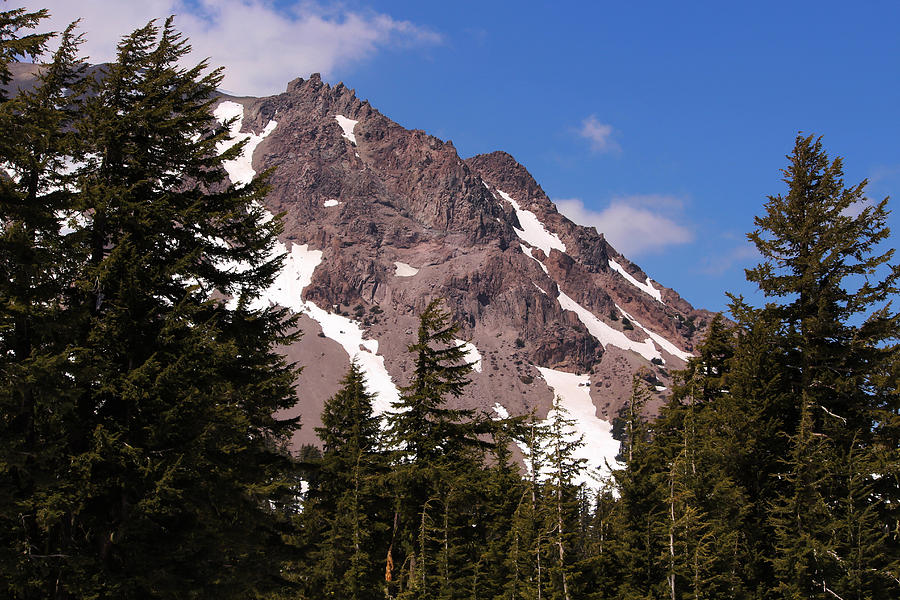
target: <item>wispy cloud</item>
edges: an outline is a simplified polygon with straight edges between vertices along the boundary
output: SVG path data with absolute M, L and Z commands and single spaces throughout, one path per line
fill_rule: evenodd
M 591 115 L 583 121 L 579 132 L 580 136 L 589 140 L 592 151 L 600 153 L 609 153 L 622 151 L 619 145 L 613 138 L 614 131 L 611 125 L 600 122 L 595 115 Z
M 354 12 L 339 5 L 302 1 L 277 6 L 270 0 L 156 0 L 45 0 L 42 5 L 48 7 L 53 15 L 50 27 L 59 31 L 70 21 L 82 18 L 81 28 L 87 40 L 82 50 L 94 62 L 110 61 L 114 56 L 116 43 L 121 36 L 155 18 L 160 19 L 176 13 L 176 27 L 189 37 L 193 48 L 193 62 L 209 56 L 213 66 L 224 65 L 226 69 L 223 87 L 242 94 L 263 95 L 281 91 L 290 79 L 319 71 L 326 76 L 366 61 L 385 48 L 404 48 L 438 44 L 443 40 L 439 33 L 405 20 L 398 20 L 389 15 L 372 11 Z
M 879 184 L 885 181 L 895 180 L 894 181 L 900 180 L 900 164 L 896 164 L 892 165 L 879 165 L 872 168 L 870 170 L 868 178 L 870 184 Z
M 569 199 L 555 200 L 558 209 L 573 221 L 582 225 L 595 227 L 619 252 L 631 257 L 659 252 L 671 246 L 688 243 L 694 240 L 694 234 L 688 226 L 681 224 L 683 203 L 675 197 L 663 195 L 635 195 L 615 198 L 604 209 L 597 211 L 586 207 L 581 199 Z
M 720 252 L 713 256 L 708 256 L 704 258 L 700 266 L 700 272 L 708 275 L 719 276 L 739 265 L 743 267 L 747 267 L 752 263 L 759 260 L 761 257 L 755 246 L 748 241 L 746 241 L 724 252 Z

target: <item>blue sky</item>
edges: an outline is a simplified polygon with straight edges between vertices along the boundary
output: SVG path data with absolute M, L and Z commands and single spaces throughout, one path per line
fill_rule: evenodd
M 116 36 L 148 18 L 176 12 L 198 53 L 229 69 L 225 87 L 255 96 L 280 91 L 288 80 L 318 70 L 328 82 L 343 81 L 394 121 L 452 140 L 462 156 L 502 149 L 512 154 L 530 170 L 548 194 L 574 220 L 603 227 L 613 243 L 660 282 L 677 290 L 698 308 L 725 309 L 725 291 L 753 294 L 742 272 L 756 260 L 745 238 L 768 195 L 783 192 L 780 172 L 798 131 L 821 134 L 831 156 L 843 155 L 848 185 L 867 177 L 872 198 L 900 197 L 900 3 L 896 2 L 709 2 L 412 2 L 311 2 L 248 0 L 46 1 L 59 22 L 82 15 L 92 58 L 107 59 Z M 891 216 L 892 228 L 900 232 L 900 216 Z

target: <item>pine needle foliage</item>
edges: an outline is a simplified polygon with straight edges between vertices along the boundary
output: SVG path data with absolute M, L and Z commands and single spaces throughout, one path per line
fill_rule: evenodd
M 316 542 L 312 558 L 316 567 L 304 579 L 309 595 L 352 600 L 378 597 L 384 590 L 384 567 L 381 561 L 389 537 L 392 503 L 386 488 L 388 463 L 382 440 L 380 418 L 374 415 L 372 406 L 375 396 L 367 390 L 364 376 L 357 363 L 353 360 L 337 394 L 326 401 L 322 415 L 322 426 L 315 429 L 324 446 L 316 482 L 304 507 L 303 518 L 308 534 L 315 534 Z
M 3 104 L 4 135 L 22 132 L 11 151 L 18 178 L 4 184 L 3 236 L 18 246 L 4 245 L 4 264 L 17 273 L 4 293 L 4 375 L 3 404 L 17 407 L 3 421 L 3 436 L 14 456 L 3 465 L 4 539 L 15 550 L 1 580 L 13 598 L 221 596 L 242 598 L 285 586 L 280 571 L 286 522 L 277 512 L 294 495 L 291 461 L 281 449 L 298 423 L 272 416 L 295 403 L 293 368 L 274 352 L 275 345 L 291 341 L 293 322 L 280 310 L 249 311 L 246 303 L 269 285 L 281 262 L 269 258 L 280 225 L 263 219 L 264 180 L 237 187 L 228 182 L 216 147 L 228 134 L 210 113 L 222 72 L 179 65 L 191 49 L 170 20 L 138 29 L 119 42 L 117 60 L 81 82 L 76 36 L 69 28 L 53 62 L 43 69 L 36 89 Z M 213 289 L 242 299 L 234 309 L 212 295 Z M 37 277 L 27 274 L 37 260 L 45 261 Z M 29 337 L 27 353 L 21 334 L 27 330 L 41 335 Z M 238 273 L 225 260 L 249 265 Z

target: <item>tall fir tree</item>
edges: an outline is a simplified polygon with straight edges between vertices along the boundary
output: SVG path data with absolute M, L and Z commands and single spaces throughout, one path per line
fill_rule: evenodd
M 543 475 L 548 468 L 547 448 L 549 433 L 548 426 L 531 413 L 517 434 L 517 441 L 524 455 L 525 483 L 517 499 L 517 503 L 511 519 L 511 531 L 509 557 L 510 578 L 505 587 L 507 597 L 531 600 L 544 598 L 549 580 L 547 551 L 550 535 L 548 528 L 553 513 L 547 513 L 550 506 L 545 498 L 545 488 L 543 484 Z
M 481 468 L 484 451 L 489 445 L 478 436 L 491 428 L 472 411 L 446 407 L 447 402 L 460 396 L 469 381 L 468 376 L 473 367 L 467 360 L 462 345 L 456 341 L 458 326 L 451 322 L 449 313 L 441 308 L 441 299 L 429 303 L 421 315 L 416 342 L 408 347 L 414 358 L 414 370 L 400 400 L 389 415 L 390 442 L 395 449 L 393 483 L 396 493 L 396 526 L 389 552 L 390 562 L 400 567 L 391 573 L 392 590 L 398 590 L 403 598 L 456 597 L 471 585 L 462 584 L 474 575 L 469 555 L 463 550 L 470 541 L 472 512 L 469 499 L 472 474 Z
M 43 19 L 49 17 L 49 11 L 45 9 L 30 11 L 25 8 L 16 8 L 11 10 L 0 11 L 0 88 L 0 101 L 6 102 L 11 96 L 7 87 L 11 82 L 13 77 L 10 64 L 21 59 L 32 60 L 39 58 L 44 54 L 47 42 L 53 37 L 53 33 L 39 33 L 34 31 Z M 13 140 L 6 140 L 7 144 Z
M 49 444 L 61 459 L 39 474 L 54 484 L 31 493 L 17 544 L 25 554 L 13 595 L 20 598 L 221 596 L 241 597 L 284 586 L 279 564 L 284 523 L 272 508 L 287 503 L 291 494 L 290 461 L 280 448 L 297 424 L 272 415 L 294 402 L 293 369 L 273 351 L 276 344 L 290 340 L 291 321 L 279 310 L 250 312 L 242 302 L 233 310 L 209 293 L 213 289 L 250 299 L 270 283 L 280 264 L 268 258 L 278 230 L 277 221 L 265 222 L 259 201 L 266 190 L 261 179 L 240 188 L 227 184 L 222 163 L 241 148 L 219 156 L 215 147 L 228 134 L 209 113 L 222 73 L 207 70 L 204 62 L 190 69 L 178 66 L 190 49 L 169 20 L 161 27 L 151 23 L 121 40 L 116 61 L 90 80 L 90 89 L 69 126 L 80 145 L 68 154 L 77 160 L 70 197 L 66 255 L 55 259 L 73 261 L 58 293 L 56 323 L 65 360 L 51 368 L 67 384 L 36 417 L 37 444 Z M 226 259 L 254 265 L 238 273 L 224 266 Z
M 764 261 L 747 272 L 748 280 L 756 283 L 764 294 L 777 300 L 760 311 L 783 324 L 787 362 L 782 370 L 793 389 L 799 419 L 790 431 L 790 452 L 785 458 L 784 481 L 788 484 L 777 499 L 773 519 L 779 548 L 774 562 L 780 594 L 789 598 L 842 596 L 850 593 L 841 582 L 847 581 L 847 540 L 838 539 L 836 524 L 845 520 L 847 510 L 862 511 L 868 502 L 890 506 L 897 497 L 896 485 L 882 496 L 869 495 L 860 506 L 840 506 L 838 499 L 854 496 L 854 478 L 842 465 L 851 464 L 878 445 L 881 431 L 880 413 L 897 411 L 897 400 L 880 387 L 878 377 L 896 357 L 900 318 L 887 304 L 896 293 L 900 267 L 890 264 L 894 250 L 880 248 L 889 235 L 887 199 L 868 205 L 864 193 L 866 182 L 845 188 L 841 158 L 830 161 L 819 138 L 798 136 L 784 173 L 788 194 L 769 197 L 764 215 L 756 219 L 757 230 L 749 234 Z M 897 542 L 885 540 L 885 554 L 876 552 L 867 566 L 874 573 L 885 571 L 890 559 L 876 557 L 896 554 Z M 865 594 L 894 594 L 875 576 Z M 885 519 L 879 526 L 891 527 Z
M 62 173 L 73 152 L 75 139 L 71 129 L 78 103 L 74 97 L 82 76 L 77 57 L 78 39 L 71 26 L 59 36 L 59 46 L 49 63 L 36 67 L 36 84 L 26 91 L 7 93 L 6 86 L 12 84 L 10 61 L 20 58 L 38 59 L 50 35 L 29 33 L 47 13 L 16 9 L 0 13 L 0 126 L 0 252 L 0 482 L 0 588 L 11 594 L 26 594 L 33 581 L 51 576 L 59 559 L 52 550 L 38 543 L 41 527 L 41 499 L 56 492 L 62 483 L 58 474 L 68 469 L 68 459 L 61 441 L 71 409 L 71 381 L 67 374 L 68 361 L 67 338 L 71 325 L 61 318 L 66 309 L 64 294 L 72 278 L 71 239 L 66 235 L 72 200 L 68 178 Z
M 493 436 L 494 446 L 486 464 L 480 472 L 479 482 L 475 482 L 476 486 L 483 490 L 478 513 L 473 520 L 483 532 L 483 540 L 478 551 L 478 575 L 469 597 L 486 598 L 506 598 L 505 590 L 519 590 L 522 583 L 521 572 L 518 568 L 520 559 L 525 555 L 521 543 L 521 532 L 517 530 L 515 518 L 516 511 L 526 491 L 526 485 L 521 471 L 512 454 L 511 447 L 514 437 L 514 432 L 521 424 L 521 418 L 495 420 Z M 519 598 L 517 591 L 513 591 L 508 597 Z
M 736 407 L 731 388 L 731 371 L 736 342 L 735 332 L 718 314 L 710 323 L 704 340 L 683 370 L 675 373 L 673 391 L 656 424 L 654 441 L 667 474 L 666 509 L 669 517 L 668 578 L 669 597 L 691 598 L 746 597 L 748 580 L 746 568 L 749 559 L 745 528 L 749 506 L 738 465 L 745 448 L 740 444 L 739 429 L 745 426 L 745 415 Z
M 580 498 L 581 484 L 576 483 L 584 471 L 587 460 L 576 456 L 577 450 L 584 445 L 582 436 L 577 435 L 575 428 L 576 422 L 568 416 L 568 412 L 562 404 L 561 398 L 557 395 L 554 399 L 547 425 L 546 452 L 547 472 L 545 482 L 545 498 L 549 504 L 547 512 L 549 540 L 552 545 L 550 568 L 548 572 L 551 585 L 547 597 L 551 599 L 572 600 L 571 580 L 578 575 L 574 572 L 578 557 L 574 551 L 578 530 L 577 525 L 581 508 Z
M 615 425 L 621 433 L 621 458 L 626 468 L 613 472 L 620 495 L 618 513 L 622 532 L 616 548 L 623 571 L 617 596 L 624 599 L 656 597 L 667 587 L 667 564 L 665 560 L 669 526 L 665 499 L 667 495 L 666 471 L 660 468 L 661 463 L 652 440 L 652 427 L 642 412 L 650 397 L 649 384 L 638 374 L 634 374 L 630 395 L 620 412 Z
M 388 464 L 381 438 L 381 419 L 374 414 L 372 406 L 374 395 L 367 390 L 363 373 L 353 360 L 337 394 L 326 401 L 322 415 L 322 426 L 315 429 L 324 446 L 316 483 L 304 508 L 303 521 L 309 524 L 305 529 L 307 535 L 315 535 L 314 567 L 304 569 L 314 575 L 304 577 L 308 588 L 307 595 L 354 600 L 379 597 L 385 592 L 383 553 L 387 546 L 392 516 L 392 503 L 386 487 Z

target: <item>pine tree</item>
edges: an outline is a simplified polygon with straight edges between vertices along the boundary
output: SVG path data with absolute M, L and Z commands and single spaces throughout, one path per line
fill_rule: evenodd
M 22 549 L 32 554 L 14 593 L 19 597 L 128 597 L 192 595 L 239 597 L 283 586 L 280 570 L 285 522 L 275 513 L 294 496 L 288 456 L 281 450 L 297 423 L 272 416 L 294 403 L 293 369 L 273 351 L 276 344 L 290 340 L 291 321 L 279 310 L 250 312 L 243 301 L 233 310 L 209 294 L 212 289 L 250 300 L 270 283 L 280 261 L 268 259 L 278 228 L 277 221 L 264 222 L 260 201 L 266 189 L 261 179 L 242 187 L 227 185 L 221 163 L 240 149 L 218 156 L 215 146 L 228 134 L 209 113 L 221 72 L 206 73 L 205 63 L 186 69 L 177 65 L 190 49 L 168 20 L 161 28 L 152 23 L 128 36 L 119 44 L 117 60 L 89 82 L 90 89 L 68 129 L 80 143 L 70 154 L 81 161 L 73 173 L 66 261 L 71 261 L 57 299 L 62 364 L 51 365 L 54 376 L 67 384 L 50 409 L 36 415 L 39 443 L 49 444 L 61 459 L 41 474 L 54 483 L 30 494 Z M 227 260 L 254 265 L 238 273 L 221 265 Z
M 582 567 L 582 583 L 580 588 L 584 597 L 596 600 L 618 597 L 617 593 L 621 586 L 624 568 L 620 561 L 624 553 L 622 547 L 623 530 L 631 525 L 624 522 L 620 515 L 622 506 L 617 497 L 614 478 L 610 477 L 603 481 L 595 496 L 595 503 L 591 517 L 591 524 L 588 534 L 588 555 Z
M 621 455 L 626 468 L 613 472 L 620 495 L 618 515 L 622 533 L 617 550 L 623 570 L 621 587 L 617 592 L 622 599 L 653 597 L 666 588 L 667 548 L 669 524 L 666 509 L 666 472 L 652 442 L 652 428 L 642 413 L 650 394 L 649 386 L 639 373 L 633 376 L 631 393 L 617 419 L 617 427 L 623 434 Z
M 45 9 L 31 12 L 24 8 L 17 8 L 12 10 L 0 11 L 0 89 L 0 102 L 6 102 L 9 98 L 6 88 L 12 80 L 12 75 L 9 64 L 22 58 L 35 59 L 41 57 L 45 50 L 47 42 L 53 37 L 53 33 L 38 33 L 32 32 L 42 20 L 49 16 L 49 11 Z M 6 139 L 7 144 L 12 140 Z
M 514 431 L 520 427 L 522 418 L 496 420 L 493 435 L 494 446 L 488 462 L 481 471 L 481 481 L 476 484 L 484 492 L 479 513 L 474 520 L 483 532 L 484 540 L 479 550 L 477 583 L 470 594 L 471 598 L 521 598 L 522 578 L 521 560 L 527 557 L 527 552 L 523 547 L 523 537 L 516 524 L 516 514 L 521 502 L 527 491 L 526 482 L 512 455 L 511 447 L 514 437 Z
M 790 382 L 799 416 L 791 434 L 784 478 L 788 489 L 781 490 L 772 519 L 779 541 L 774 565 L 783 597 L 825 597 L 848 594 L 839 582 L 846 581 L 847 557 L 840 555 L 847 542 L 835 538 L 836 525 L 847 518 L 838 511 L 838 499 L 853 497 L 854 477 L 842 467 L 877 446 L 881 430 L 879 413 L 897 411 L 897 401 L 879 385 L 878 376 L 896 357 L 900 317 L 890 312 L 887 303 L 896 293 L 900 267 L 889 265 L 894 249 L 880 251 L 880 244 L 889 237 L 887 200 L 866 206 L 864 194 L 865 182 L 845 189 L 841 158 L 830 162 L 818 138 L 798 136 L 784 174 L 789 193 L 768 198 L 765 215 L 756 219 L 757 230 L 750 234 L 764 261 L 746 274 L 767 295 L 781 300 L 764 308 L 761 312 L 783 324 L 786 363 L 781 371 Z M 866 503 L 896 500 L 896 486 L 883 496 L 862 499 L 863 505 L 841 509 L 863 511 Z M 867 567 L 881 573 L 887 559 L 874 559 Z M 887 556 L 896 553 L 896 544 L 885 548 Z M 884 520 L 880 526 L 890 528 L 891 524 Z
M 580 488 L 576 482 L 583 472 L 586 459 L 576 457 L 575 453 L 583 444 L 583 438 L 575 434 L 575 421 L 568 417 L 568 413 L 557 394 L 554 400 L 548 420 L 546 457 L 547 461 L 546 498 L 549 502 L 550 531 L 554 553 L 549 573 L 552 584 L 548 598 L 570 600 L 570 580 L 573 576 L 575 560 L 572 550 L 577 529 L 572 522 L 577 522 L 580 505 L 578 501 Z
M 58 174 L 73 151 L 72 120 L 77 103 L 68 88 L 77 88 L 81 73 L 76 59 L 78 42 L 71 25 L 60 37 L 59 47 L 49 63 L 40 67 L 34 89 L 11 96 L 0 90 L 0 218 L 0 443 L 0 589 L 13 593 L 24 593 L 33 578 L 49 577 L 58 558 L 35 542 L 40 536 L 39 499 L 60 487 L 59 472 L 67 468 L 67 457 L 61 449 L 59 437 L 71 408 L 71 382 L 67 376 L 66 325 L 60 315 L 66 310 L 63 298 L 71 273 L 66 224 L 71 198 L 65 177 Z M 49 34 L 19 35 L 37 25 L 47 11 L 27 12 L 24 8 L 0 12 L 0 82 L 5 86 L 11 82 L 10 61 L 23 57 L 39 58 Z
M 391 443 L 395 449 L 393 483 L 397 494 L 394 538 L 389 551 L 390 561 L 401 565 L 400 576 L 393 584 L 403 592 L 402 597 L 419 598 L 439 595 L 451 598 L 470 585 L 459 586 L 459 581 L 471 578 L 473 565 L 463 550 L 471 534 L 470 520 L 473 513 L 465 508 L 471 473 L 481 468 L 484 450 L 490 445 L 477 437 L 491 429 L 470 410 L 446 408 L 446 401 L 461 396 L 473 366 L 466 362 L 462 346 L 454 340 L 459 327 L 450 322 L 450 315 L 440 307 L 440 300 L 433 300 L 421 314 L 416 343 L 409 346 L 409 351 L 414 354 L 414 370 L 410 381 L 389 417 Z
M 711 322 L 705 338 L 684 370 L 676 373 L 672 394 L 655 427 L 654 443 L 667 469 L 667 509 L 669 516 L 669 595 L 687 598 L 744 597 L 748 580 L 744 567 L 748 561 L 746 542 L 746 520 L 749 507 L 738 466 L 743 464 L 739 430 L 746 426 L 746 416 L 737 409 L 731 387 L 731 372 L 736 341 L 734 332 L 718 314 Z
M 517 433 L 517 440 L 523 452 L 526 471 L 526 481 L 519 495 L 512 519 L 509 568 L 511 576 L 505 587 L 507 597 L 531 600 L 545 598 L 549 578 L 547 574 L 548 559 L 546 552 L 549 538 L 548 523 L 552 516 L 548 511 L 550 506 L 545 498 L 546 489 L 542 481 L 548 467 L 547 451 L 549 432 L 547 424 L 538 420 L 532 413 Z
M 717 411 L 718 421 L 722 425 L 721 438 L 727 449 L 723 453 L 728 471 L 745 495 L 747 512 L 742 529 L 742 545 L 746 547 L 742 580 L 756 597 L 770 597 L 775 584 L 771 563 L 774 554 L 775 536 L 771 521 L 772 505 L 775 499 L 788 493 L 788 484 L 784 477 L 784 459 L 792 451 L 786 432 L 795 430 L 800 417 L 789 366 L 795 351 L 786 341 L 783 328 L 778 319 L 764 310 L 751 308 L 738 301 L 733 306 L 733 312 L 737 318 L 735 354 L 729 365 L 727 384 L 729 393 Z
M 354 599 L 379 597 L 383 592 L 384 582 L 383 553 L 392 515 L 390 502 L 384 486 L 388 463 L 381 449 L 380 418 L 374 415 L 372 407 L 374 395 L 367 391 L 363 374 L 357 363 L 353 361 L 336 394 L 326 401 L 322 415 L 322 426 L 315 429 L 324 446 L 316 484 L 304 509 L 304 521 L 320 524 L 315 539 L 315 576 L 307 578 L 310 595 Z
M 897 338 L 899 319 L 885 310 L 885 305 L 896 292 L 900 267 L 888 265 L 895 250 L 879 251 L 879 244 L 889 237 L 887 200 L 866 206 L 865 181 L 852 188 L 844 188 L 842 159 L 829 161 L 819 138 L 798 136 L 784 180 L 790 186 L 787 196 L 771 196 L 767 202 L 765 215 L 755 220 L 758 229 L 748 235 L 763 257 L 763 262 L 746 273 L 749 281 L 756 283 L 767 296 L 785 299 L 784 303 L 770 307 L 785 322 L 797 348 L 798 385 L 803 404 L 808 404 L 813 427 L 846 447 L 860 430 L 872 430 L 872 405 L 864 390 L 871 381 L 873 367 L 889 358 L 893 350 L 880 344 Z M 857 316 L 865 319 L 861 325 L 855 325 Z

